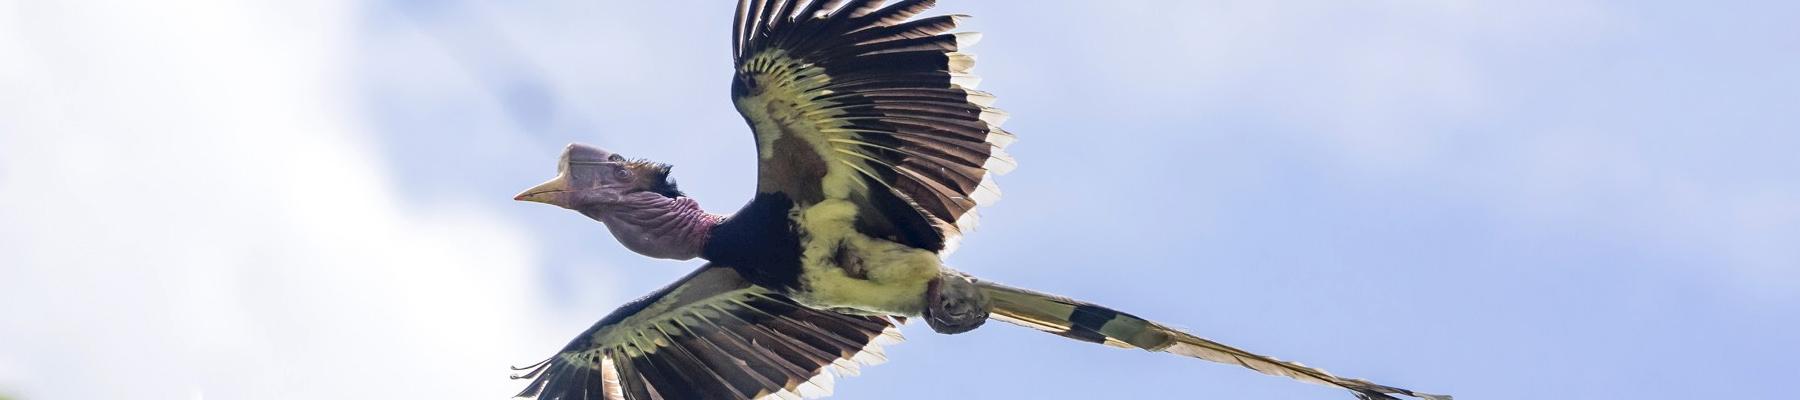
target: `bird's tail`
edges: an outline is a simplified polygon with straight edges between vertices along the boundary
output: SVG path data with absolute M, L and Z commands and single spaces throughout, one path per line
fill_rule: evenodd
M 1323 370 L 1256 354 L 1206 339 L 1106 307 L 1058 296 L 976 280 L 977 284 L 990 299 L 992 307 L 991 316 L 996 319 L 1077 340 L 1118 347 L 1176 354 L 1215 362 L 1239 365 L 1265 374 L 1287 377 L 1306 382 L 1338 387 L 1351 391 L 1361 400 L 1400 400 L 1392 395 L 1400 395 L 1429 400 L 1450 400 L 1452 396 L 1428 394 L 1373 383 L 1359 379 L 1337 377 Z

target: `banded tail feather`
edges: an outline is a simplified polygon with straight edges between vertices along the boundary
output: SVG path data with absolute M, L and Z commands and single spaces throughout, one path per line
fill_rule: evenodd
M 1400 400 L 1392 395 L 1400 395 L 1429 400 L 1451 400 L 1452 396 L 1421 393 L 1353 378 L 1338 377 L 1323 370 L 1250 352 L 1203 338 L 1148 320 L 1109 308 L 1064 297 L 977 280 L 977 284 L 991 301 L 993 318 L 1010 323 L 1082 341 L 1122 348 L 1130 348 L 1181 355 L 1221 363 L 1239 365 L 1264 374 L 1286 377 L 1306 382 L 1342 388 L 1365 400 Z

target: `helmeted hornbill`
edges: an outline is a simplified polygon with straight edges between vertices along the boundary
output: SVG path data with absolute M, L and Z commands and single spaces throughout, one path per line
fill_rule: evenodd
M 982 281 L 943 266 L 941 259 L 976 222 L 974 209 L 999 198 L 991 177 L 1011 169 L 1014 161 L 1002 151 L 1014 138 L 999 127 L 1006 115 L 992 107 L 994 96 L 975 90 L 971 56 L 962 51 L 979 37 L 972 33 L 951 33 L 961 15 L 913 18 L 935 4 L 933 0 L 903 0 L 884 6 L 881 0 L 740 0 L 733 30 L 735 74 L 730 84 L 734 102 L 754 132 L 759 164 L 756 197 L 731 217 L 706 213 L 668 178 L 670 166 L 578 144 L 570 145 L 559 160 L 557 177 L 516 197 L 575 210 L 603 223 L 629 249 L 652 257 L 684 260 L 699 257 L 710 262 L 674 284 L 621 307 L 519 378 L 531 381 L 519 396 L 546 399 L 730 399 L 815 397 L 828 394 L 833 374 L 856 373 L 859 366 L 884 361 L 881 346 L 901 340 L 895 325 L 911 317 L 922 317 L 936 332 L 958 333 L 979 327 L 989 317 L 1083 341 L 1176 354 L 1243 366 L 1260 372 L 1344 388 L 1365 399 L 1394 399 L 1393 395 L 1448 399 L 1358 380 L 1240 350 L 1103 306 Z

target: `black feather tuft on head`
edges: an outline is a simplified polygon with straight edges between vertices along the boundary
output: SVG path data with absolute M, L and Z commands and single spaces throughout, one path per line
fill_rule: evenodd
M 640 184 L 642 189 L 672 198 L 686 196 L 679 190 L 675 181 L 669 177 L 673 165 L 654 162 L 646 159 L 637 159 L 626 162 L 629 169 L 634 170 L 640 178 Z

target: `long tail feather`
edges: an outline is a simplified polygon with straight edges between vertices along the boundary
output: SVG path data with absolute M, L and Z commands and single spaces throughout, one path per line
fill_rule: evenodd
M 1291 378 L 1305 382 L 1338 387 L 1351 391 L 1361 400 L 1400 400 L 1392 395 L 1400 395 L 1429 400 L 1451 400 L 1452 396 L 1421 393 L 1373 383 L 1359 379 L 1338 377 L 1320 369 L 1253 353 L 1206 339 L 1106 307 L 1058 296 L 978 280 L 977 284 L 992 301 L 992 318 L 1078 340 L 1118 347 L 1176 354 L 1221 363 L 1238 365 L 1266 374 Z

